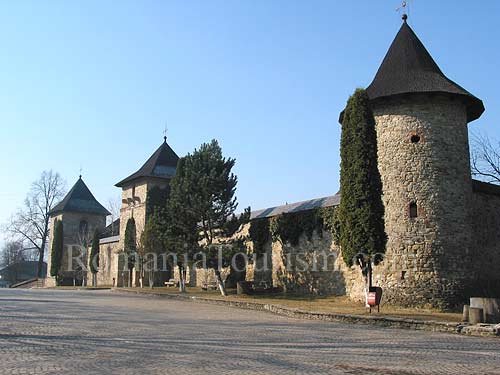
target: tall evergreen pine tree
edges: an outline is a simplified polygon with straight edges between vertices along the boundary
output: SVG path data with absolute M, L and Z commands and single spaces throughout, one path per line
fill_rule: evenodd
M 64 232 L 62 220 L 56 220 L 54 224 L 54 235 L 52 244 L 51 255 L 51 263 L 50 272 L 51 276 L 56 278 L 56 283 L 59 284 L 59 279 L 61 268 L 63 253 Z
M 165 220 L 163 224 L 163 233 L 164 247 L 171 253 L 176 255 L 177 259 L 176 264 L 172 264 L 173 267 L 178 267 L 179 273 L 179 291 L 185 292 L 186 269 L 192 260 L 192 256 L 198 251 L 199 233 L 198 225 L 199 219 L 191 207 L 191 190 L 188 175 L 187 158 L 191 156 L 188 155 L 179 159 L 177 166 L 176 173 L 170 184 L 170 194 L 167 203 Z
M 201 250 L 205 253 L 208 260 L 207 267 L 213 268 L 222 294 L 227 295 L 221 275 L 220 263 L 216 259 L 213 243 L 215 237 L 225 227 L 229 217 L 233 214 L 237 206 L 235 195 L 237 177 L 231 172 L 235 163 L 235 159 L 223 157 L 221 148 L 216 140 L 212 140 L 210 143 L 201 145 L 199 149 L 179 160 L 175 176 L 172 180 L 170 186 L 171 190 L 168 204 L 169 222 L 166 248 L 192 254 L 198 247 L 198 242 L 202 240 Z M 221 259 L 223 267 L 232 256 L 229 247 L 225 247 Z
M 135 265 L 135 258 L 137 246 L 136 233 L 136 227 L 135 220 L 132 216 L 127 222 L 124 237 L 124 253 L 126 257 L 127 264 L 129 271 L 129 275 L 128 286 L 132 288 L 132 271 Z
M 89 261 L 89 267 L 92 274 L 92 282 L 93 286 L 97 286 L 96 277 L 97 271 L 98 273 L 99 263 L 99 233 L 97 229 L 96 229 L 93 236 Z
M 385 252 L 386 236 L 384 226 L 384 208 L 381 197 L 382 193 L 382 185 L 377 162 L 377 141 L 374 116 L 369 104 L 369 99 L 364 89 L 357 89 L 349 99 L 342 120 L 342 130 L 340 151 L 341 157 L 340 185 L 341 195 L 341 201 L 338 209 L 339 233 L 340 244 L 343 257 L 346 263 L 351 265 L 355 262 L 361 266 L 364 275 L 368 278 L 367 282 L 371 287 L 371 262 L 376 263 L 381 260 L 381 254 Z
M 159 257 L 164 253 L 164 245 L 163 241 L 164 233 L 164 227 L 165 223 L 164 218 L 160 214 L 163 210 L 155 210 L 154 213 L 150 214 L 141 234 L 137 251 L 141 261 L 141 277 L 144 281 L 147 272 L 150 287 L 153 288 L 155 276 L 157 270 Z

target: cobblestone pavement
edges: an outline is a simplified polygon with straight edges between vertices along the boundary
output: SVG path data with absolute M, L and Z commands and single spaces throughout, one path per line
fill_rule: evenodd
M 500 374 L 500 340 L 492 338 L 475 338 L 449 334 L 393 329 L 360 325 L 295 320 L 266 313 L 204 304 L 131 295 L 124 295 L 102 291 L 13 290 L 0 290 L 0 374 L 286 374 Z

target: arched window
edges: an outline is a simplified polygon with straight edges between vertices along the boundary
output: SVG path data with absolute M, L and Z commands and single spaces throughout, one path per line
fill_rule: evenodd
M 409 217 L 412 218 L 416 218 L 418 214 L 417 203 L 415 202 L 411 202 L 409 205 Z

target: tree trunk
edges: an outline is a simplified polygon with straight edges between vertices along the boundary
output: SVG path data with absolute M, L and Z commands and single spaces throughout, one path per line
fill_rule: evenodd
M 42 241 L 42 245 L 40 249 L 39 250 L 38 269 L 37 270 L 37 277 L 41 279 L 43 275 L 43 264 L 45 241 Z
M 144 286 L 144 280 L 146 275 L 145 274 L 145 269 L 142 257 L 140 260 L 140 269 L 139 273 L 140 277 L 140 287 L 143 288 Z
M 373 285 L 372 280 L 372 268 L 371 259 L 368 264 L 368 275 L 367 273 L 368 279 L 368 286 L 370 289 Z
M 227 294 L 224 283 L 221 276 L 220 270 L 216 269 L 215 270 L 215 274 L 217 279 L 217 283 L 222 296 L 227 296 Z
M 128 287 L 130 288 L 132 287 L 133 271 L 132 269 L 129 269 L 128 282 Z
M 367 273 L 365 279 L 365 305 L 367 308 L 370 307 L 368 303 L 368 294 L 372 285 L 372 269 L 371 262 L 369 259 L 366 268 L 367 266 Z
M 142 264 L 140 268 L 139 267 L 139 272 L 136 272 L 136 279 L 138 276 L 139 281 L 139 284 L 140 288 L 143 288 L 144 282 L 144 276 L 145 278 L 143 267 L 142 269 Z M 137 285 L 137 280 L 136 283 Z
M 150 270 L 149 273 L 149 285 L 151 289 L 153 288 L 154 284 L 154 274 L 153 272 L 155 271 Z
M 42 278 L 43 274 L 43 263 L 45 248 L 47 240 L 48 235 L 49 217 L 47 216 L 45 220 L 44 227 L 44 235 L 42 239 L 41 245 L 39 249 L 39 256 L 38 263 L 37 276 L 39 279 Z
M 185 274 L 184 267 L 182 266 L 178 266 L 179 270 L 179 292 L 183 293 L 186 292 L 185 281 Z

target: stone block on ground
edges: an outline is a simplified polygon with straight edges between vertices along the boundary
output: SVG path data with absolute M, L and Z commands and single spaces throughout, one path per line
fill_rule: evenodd
M 471 325 L 463 327 L 461 333 L 473 336 L 500 336 L 500 324 L 495 325 L 491 324 L 480 323 L 480 324 Z
M 494 298 L 474 297 L 470 297 L 470 306 L 476 308 L 481 308 L 483 311 L 483 323 L 489 323 L 496 324 L 500 323 L 500 299 Z
M 469 321 L 472 325 L 473 324 L 483 323 L 483 310 L 482 308 L 470 307 L 469 310 Z

